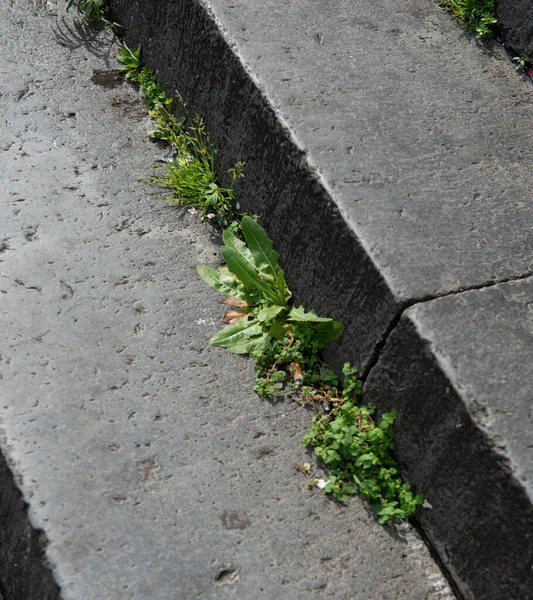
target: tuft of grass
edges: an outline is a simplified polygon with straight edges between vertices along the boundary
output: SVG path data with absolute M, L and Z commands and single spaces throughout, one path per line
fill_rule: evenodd
M 73 7 L 77 9 L 78 13 L 84 16 L 87 20 L 112 29 L 118 29 L 120 25 L 109 20 L 109 8 L 106 0 L 67 0 L 67 12 Z
M 464 23 L 465 28 L 474 34 L 476 38 L 486 37 L 492 33 L 493 27 L 497 21 L 494 0 L 440 0 L 439 4 Z
M 156 129 L 150 133 L 154 139 L 163 139 L 175 148 L 176 156 L 173 160 L 157 166 L 154 174 L 146 179 L 146 183 L 166 188 L 172 192 L 172 196 L 164 198 L 170 203 L 197 209 L 203 219 L 213 220 L 222 227 L 227 227 L 237 215 L 234 210 L 234 185 L 238 177 L 242 175 L 243 165 L 239 162 L 232 171 L 232 181 L 228 188 L 219 184 L 215 168 L 215 150 L 205 130 L 205 126 L 200 117 L 194 117 L 190 126 L 185 126 L 185 119 L 179 119 L 169 114 L 164 106 L 160 105 L 155 108 L 156 115 Z
M 172 195 L 164 199 L 170 203 L 198 209 L 202 218 L 213 220 L 222 227 L 226 227 L 239 215 L 234 210 L 234 192 L 233 187 L 237 179 L 243 172 L 243 164 L 239 163 L 231 170 L 232 180 L 229 186 L 225 187 L 219 184 L 215 168 L 215 149 L 209 138 L 202 120 L 197 116 L 191 118 L 183 101 L 178 95 L 184 115 L 178 118 L 172 111 L 173 101 L 158 81 L 155 72 L 142 64 L 140 47 L 134 50 L 124 44 L 118 51 L 117 57 L 126 78 L 139 85 L 149 114 L 154 120 L 154 129 L 149 133 L 150 137 L 166 142 L 175 149 L 176 155 L 174 159 L 156 166 L 154 174 L 145 179 L 146 183 L 169 189 Z

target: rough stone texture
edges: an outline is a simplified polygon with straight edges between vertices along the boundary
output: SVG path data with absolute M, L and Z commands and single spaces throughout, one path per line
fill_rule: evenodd
M 378 364 L 371 372 L 365 386 L 366 398 L 385 410 L 398 409 L 396 450 L 407 478 L 425 492 L 432 509 L 420 512 L 419 518 L 425 532 L 443 560 L 448 564 L 466 597 L 493 600 L 504 598 L 530 598 L 533 581 L 533 470 L 533 448 L 531 444 L 532 394 L 529 384 L 533 352 L 533 279 L 523 281 L 499 285 L 480 291 L 470 291 L 418 305 L 408 310 L 388 340 Z M 487 347 L 499 355 L 497 363 L 487 361 Z
M 500 30 L 505 44 L 512 48 L 515 53 L 522 56 L 533 57 L 533 0 L 495 0 L 498 23 L 498 27 Z
M 303 476 L 295 472 L 292 462 L 310 460 L 300 441 L 311 417 L 310 411 L 295 404 L 268 404 L 252 394 L 253 364 L 208 345 L 222 312 L 215 295 L 196 274 L 196 263 L 219 264 L 218 237 L 190 214 L 163 205 L 135 180 L 164 149 L 146 139 L 150 126 L 136 92 L 116 76 L 115 48 L 110 39 L 77 22 L 53 15 L 54 6 L 20 1 L 0 3 L 0 115 L 1 230 L 1 448 L 29 507 L 30 522 L 47 537 L 46 555 L 64 600 L 171 600 L 240 598 L 442 600 L 454 597 L 424 545 L 409 524 L 397 529 L 380 527 L 364 505 L 355 498 L 347 508 L 334 503 L 317 490 L 308 490 Z M 8 596 L 5 600 L 47 599 L 45 587 L 31 593 Z M 10 564 L 0 564 L 1 581 L 10 575 Z M 24 577 L 37 580 L 31 568 Z

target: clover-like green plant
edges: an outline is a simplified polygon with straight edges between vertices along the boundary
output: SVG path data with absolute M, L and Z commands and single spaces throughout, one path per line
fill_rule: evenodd
M 308 433 L 303 439 L 304 444 L 312 446 L 317 457 L 323 461 L 329 470 L 329 475 L 323 491 L 333 494 L 339 501 L 345 501 L 349 495 L 358 493 L 362 497 L 368 500 L 379 517 L 379 523 L 384 524 L 395 518 L 408 518 L 414 514 L 418 506 L 424 502 L 423 495 L 414 493 L 410 485 L 401 479 L 399 467 L 393 456 L 394 444 L 394 434 L 393 425 L 397 415 L 395 411 L 382 414 L 380 422 L 373 419 L 375 409 L 372 405 L 361 403 L 361 383 L 357 378 L 357 369 L 346 363 L 343 370 L 344 378 L 342 396 L 332 402 L 333 407 L 331 411 L 316 415 Z

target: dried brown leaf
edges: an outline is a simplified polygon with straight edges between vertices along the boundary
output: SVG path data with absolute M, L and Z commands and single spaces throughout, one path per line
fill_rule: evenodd
M 298 363 L 294 362 L 290 364 L 291 368 L 292 375 L 294 382 L 298 385 L 303 385 L 304 379 L 301 367 Z
M 245 301 L 230 297 L 226 298 L 226 299 L 219 301 L 219 303 L 235 307 L 247 307 L 249 306 Z
M 233 324 L 241 319 L 245 318 L 247 319 L 250 314 L 241 310 L 228 310 L 224 316 L 223 322 L 227 324 Z

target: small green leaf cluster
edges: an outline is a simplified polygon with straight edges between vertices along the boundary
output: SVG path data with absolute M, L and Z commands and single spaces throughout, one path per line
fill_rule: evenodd
M 380 523 L 385 524 L 394 518 L 408 518 L 414 514 L 418 505 L 424 502 L 422 494 L 414 494 L 409 483 L 402 482 L 399 467 L 392 454 L 394 447 L 394 436 L 393 425 L 396 418 L 396 411 L 383 414 L 380 422 L 375 422 L 372 416 L 376 410 L 369 404 L 363 404 L 359 401 L 361 386 L 361 382 L 357 380 L 357 371 L 348 362 L 344 367 L 344 387 L 341 401 L 334 403 L 333 409 L 329 413 L 316 415 L 308 433 L 303 439 L 304 444 L 314 447 L 315 454 L 328 466 L 330 473 L 324 489 L 326 493 L 332 493 L 339 501 L 345 501 L 349 495 L 357 493 L 369 501 L 374 511 L 378 514 Z
M 168 97 L 162 86 L 157 79 L 155 72 L 147 67 L 142 67 L 139 73 L 137 81 L 143 94 L 147 108 L 150 113 L 154 110 L 155 114 L 159 114 L 158 106 L 160 106 L 170 112 L 172 105 L 172 98 Z
M 146 66 L 142 67 L 141 56 L 141 49 L 140 45 L 136 50 L 130 49 L 125 43 L 117 50 L 117 59 L 120 64 L 119 68 L 124 74 L 125 78 L 139 85 L 146 105 L 149 112 L 155 111 L 157 115 L 159 113 L 158 106 L 163 107 L 162 116 L 170 116 L 172 104 L 172 98 L 168 97 L 162 85 L 158 82 L 157 77 L 154 71 Z
M 107 0 L 67 0 L 67 12 L 73 7 L 88 20 L 98 24 L 113 29 L 121 27 L 116 23 L 109 21 L 109 8 L 107 4 Z
M 516 71 L 527 72 L 531 68 L 533 63 L 528 57 L 522 56 L 516 56 L 511 58 L 511 60 L 514 64 Z
M 320 360 L 320 352 L 326 343 L 318 334 L 312 324 L 299 322 L 287 322 L 283 327 L 283 336 L 279 338 L 272 336 L 268 345 L 263 351 L 255 356 L 257 362 L 256 371 L 256 384 L 253 390 L 262 397 L 288 396 L 299 401 L 317 400 L 323 402 L 335 397 L 338 376 Z M 299 365 L 302 378 L 298 378 L 294 365 Z
M 447 10 L 463 22 L 466 29 L 474 34 L 476 38 L 486 37 L 492 33 L 493 27 L 497 21 L 494 0 L 440 0 L 440 4 Z
M 284 273 L 278 262 L 279 257 L 265 231 L 254 219 L 246 215 L 242 219 L 240 227 L 244 240 L 240 239 L 236 225 L 229 227 L 224 231 L 222 253 L 227 266 L 216 270 L 206 266 L 199 266 L 198 271 L 203 280 L 216 290 L 234 300 L 241 301 L 242 316 L 216 334 L 211 341 L 212 345 L 223 347 L 236 354 L 250 354 L 261 361 L 267 348 L 269 356 L 277 348 L 292 347 L 296 340 L 298 347 L 304 342 L 296 336 L 306 331 L 306 341 L 310 343 L 309 351 L 338 337 L 343 331 L 342 326 L 331 319 L 322 318 L 313 313 L 290 305 L 291 294 L 286 283 Z M 288 365 L 291 357 L 295 360 L 301 356 L 293 351 L 286 353 L 283 365 Z M 281 383 L 282 375 L 275 376 L 275 384 Z M 283 366 L 279 359 L 276 367 Z
M 125 43 L 122 46 L 118 48 L 117 55 L 117 59 L 120 64 L 119 68 L 124 74 L 125 78 L 134 82 L 138 82 L 139 74 L 142 67 L 141 60 L 141 48 L 140 46 L 135 50 L 130 49 Z
M 174 148 L 176 154 L 174 159 L 154 167 L 154 174 L 146 179 L 146 183 L 168 189 L 173 195 L 164 199 L 171 203 L 198 209 L 202 219 L 211 219 L 221 227 L 228 227 L 237 215 L 234 209 L 234 183 L 243 173 L 243 164 L 239 163 L 231 170 L 232 180 L 229 186 L 223 186 L 219 184 L 215 168 L 215 149 L 209 138 L 202 120 L 197 116 L 191 118 L 183 102 L 181 104 L 185 114 L 178 118 L 172 111 L 173 100 L 166 95 L 153 70 L 142 66 L 140 46 L 134 51 L 124 44 L 118 51 L 117 57 L 126 78 L 139 85 L 150 115 L 154 120 L 154 128 L 149 135 L 154 139 L 164 141 Z

